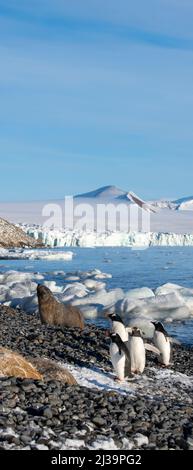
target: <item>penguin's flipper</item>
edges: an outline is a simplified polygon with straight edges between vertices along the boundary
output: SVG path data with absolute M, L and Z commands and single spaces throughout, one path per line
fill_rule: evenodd
M 173 364 L 173 358 L 174 354 L 173 356 L 173 351 L 171 347 L 170 354 L 170 365 Z
M 121 348 L 125 355 L 127 360 L 130 362 L 130 353 L 128 348 L 128 344 L 129 344 L 127 340 L 126 342 L 122 342 L 121 347 Z
M 169 340 L 171 344 L 175 344 L 181 346 L 181 342 L 175 338 L 171 337 L 169 337 Z
M 153 345 L 148 343 L 144 343 L 144 346 L 146 350 L 150 351 L 155 353 L 155 354 L 160 356 L 160 351 Z
M 131 368 L 131 360 L 126 357 L 125 364 L 125 377 L 130 377 L 128 378 L 132 377 Z

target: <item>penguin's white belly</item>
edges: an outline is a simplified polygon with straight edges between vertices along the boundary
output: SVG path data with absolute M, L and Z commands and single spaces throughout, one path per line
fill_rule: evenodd
M 127 331 L 125 327 L 122 323 L 115 321 L 113 323 L 112 332 L 118 334 L 123 342 L 128 341 L 128 336 L 129 336 Z
M 159 331 L 155 331 L 153 339 L 154 341 L 155 346 L 158 348 L 161 354 L 161 358 L 160 359 L 163 364 L 167 366 L 170 362 L 170 342 L 168 337 L 167 339 L 163 333 Z
M 125 355 L 121 350 L 121 354 L 119 354 L 119 349 L 115 342 L 110 345 L 110 355 L 112 364 L 114 368 L 116 374 L 119 379 L 120 380 L 124 380 L 125 372 Z
M 129 350 L 130 348 L 131 367 L 131 371 L 134 372 L 138 372 L 142 373 L 144 371 L 145 365 L 145 349 L 143 340 L 141 337 L 133 336 L 130 339 L 130 345 Z

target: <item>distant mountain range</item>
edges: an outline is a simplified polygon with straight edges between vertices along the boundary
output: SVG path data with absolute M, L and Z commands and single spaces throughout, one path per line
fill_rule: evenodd
M 151 203 L 151 205 L 158 209 L 151 217 L 151 232 L 158 232 L 187 233 L 193 233 L 193 196 L 184 197 L 174 200 L 169 200 L 165 199 L 146 201 L 146 203 Z M 0 217 L 16 224 L 22 223 L 27 224 L 43 225 L 47 219 L 52 216 L 48 205 L 45 215 L 45 208 L 47 204 L 54 204 L 64 208 L 65 199 L 61 199 L 24 202 L 18 202 L 0 203 Z M 74 210 L 78 204 L 89 204 L 93 206 L 95 215 L 97 214 L 96 204 L 106 204 L 111 203 L 115 205 L 120 203 L 124 203 L 128 205 L 128 215 L 129 213 L 129 208 L 133 203 L 128 196 L 129 192 L 136 189 L 133 187 L 128 187 L 128 191 L 115 187 L 117 186 L 109 185 L 85 193 L 79 194 L 74 196 Z M 142 193 L 136 194 L 140 198 L 144 198 Z
M 108 185 L 89 192 L 76 195 L 74 199 L 91 199 L 96 202 L 98 199 L 106 202 L 109 201 L 109 202 L 123 200 L 128 201 L 126 202 L 131 203 L 131 202 L 128 196 L 128 192 L 117 187 L 113 185 Z M 146 202 L 151 202 L 152 205 L 161 209 L 182 210 L 193 210 L 193 195 L 188 197 L 184 197 L 176 200 L 152 200 Z

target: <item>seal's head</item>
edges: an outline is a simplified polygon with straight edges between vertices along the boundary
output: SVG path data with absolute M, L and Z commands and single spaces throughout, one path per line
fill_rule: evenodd
M 38 283 L 37 290 L 38 299 L 41 299 L 46 301 L 49 298 L 51 293 L 49 289 L 46 286 L 39 284 Z

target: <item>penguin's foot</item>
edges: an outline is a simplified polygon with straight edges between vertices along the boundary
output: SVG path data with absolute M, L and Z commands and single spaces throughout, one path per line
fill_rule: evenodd
M 125 380 L 128 381 L 135 379 L 135 374 L 132 374 L 132 373 L 126 377 Z
M 115 382 L 119 383 L 123 383 L 124 381 L 124 379 L 120 379 L 117 377 L 113 380 L 115 380 Z

